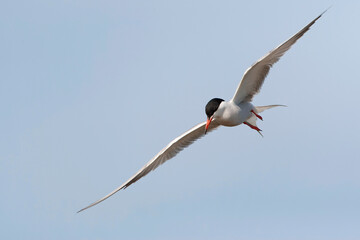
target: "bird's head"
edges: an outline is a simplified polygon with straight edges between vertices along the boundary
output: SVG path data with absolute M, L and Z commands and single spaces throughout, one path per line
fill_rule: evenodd
M 213 119 L 215 113 L 218 109 L 220 105 L 224 100 L 219 98 L 213 98 L 207 103 L 205 108 L 205 112 L 207 116 L 207 122 L 205 128 L 205 135 L 207 131 L 210 124 Z

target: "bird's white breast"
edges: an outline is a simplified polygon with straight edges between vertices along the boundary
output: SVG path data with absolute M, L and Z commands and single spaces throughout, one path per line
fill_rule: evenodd
M 231 101 L 227 102 L 223 101 L 220 105 L 217 111 L 215 112 L 214 117 L 218 123 L 224 126 L 236 126 L 242 123 L 248 119 L 251 115 L 251 111 L 254 107 L 251 103 L 247 102 L 241 103 L 238 105 Z

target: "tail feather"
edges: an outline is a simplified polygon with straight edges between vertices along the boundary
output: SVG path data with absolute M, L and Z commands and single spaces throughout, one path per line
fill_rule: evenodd
M 257 118 L 253 113 L 250 118 L 245 121 L 248 122 L 250 124 L 254 126 L 257 126 L 256 123 Z
M 266 106 L 256 106 L 255 108 L 257 113 L 260 113 L 266 110 L 271 108 L 276 107 L 282 106 L 283 107 L 288 107 L 285 105 L 270 105 Z
M 255 107 L 255 111 L 256 113 L 260 113 L 268 109 L 275 107 L 288 107 L 285 105 L 270 105 L 266 106 L 261 106 Z M 258 119 L 255 115 L 256 114 L 251 114 L 251 116 L 245 121 L 247 122 L 256 127 L 257 127 L 256 122 L 257 118 Z M 261 136 L 263 135 L 259 132 Z
M 282 106 L 283 107 L 288 107 L 285 105 L 269 105 L 267 106 L 257 106 L 255 107 L 255 111 L 256 113 L 260 113 L 266 110 L 271 108 L 276 107 Z M 258 118 L 254 115 L 256 114 L 251 114 L 250 118 L 245 121 L 252 125 L 257 127 L 257 126 L 256 122 Z M 262 135 L 261 132 L 260 134 Z

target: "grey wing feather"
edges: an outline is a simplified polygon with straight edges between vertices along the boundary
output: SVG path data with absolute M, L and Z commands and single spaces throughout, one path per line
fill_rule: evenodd
M 206 121 L 197 125 L 178 137 L 172 141 L 153 158 L 141 169 L 133 176 L 129 179 L 122 185 L 101 199 L 78 211 L 78 213 L 87 209 L 105 200 L 120 190 L 128 187 L 149 173 L 168 160 L 172 158 L 185 148 L 187 147 L 197 140 L 205 135 L 205 129 Z M 214 120 L 210 125 L 207 132 L 214 130 L 220 125 Z
M 289 39 L 276 48 L 271 51 L 255 63 L 249 68 L 245 72 L 241 81 L 233 97 L 233 101 L 238 104 L 244 101 L 249 102 L 252 100 L 253 96 L 259 92 L 262 85 L 271 68 L 284 54 L 293 44 L 307 32 L 310 28 L 326 11 L 325 11 L 312 21 L 306 26 L 293 36 Z

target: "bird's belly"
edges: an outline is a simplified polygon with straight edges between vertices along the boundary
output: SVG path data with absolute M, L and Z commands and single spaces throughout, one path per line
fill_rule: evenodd
M 223 120 L 219 123 L 224 126 L 231 127 L 236 126 L 241 124 L 243 122 L 233 121 Z
M 225 115 L 220 119 L 218 119 L 218 120 L 221 125 L 230 127 L 240 125 L 244 120 L 245 122 L 245 118 L 242 117 L 241 114 L 235 114 L 237 115 L 231 114 L 233 115 Z
M 245 121 L 251 116 L 251 112 L 250 112 L 252 108 L 251 105 L 243 105 L 245 106 L 239 105 L 241 106 L 235 105 L 228 105 L 226 109 L 218 116 L 216 118 L 219 124 L 230 127 L 239 125 Z

